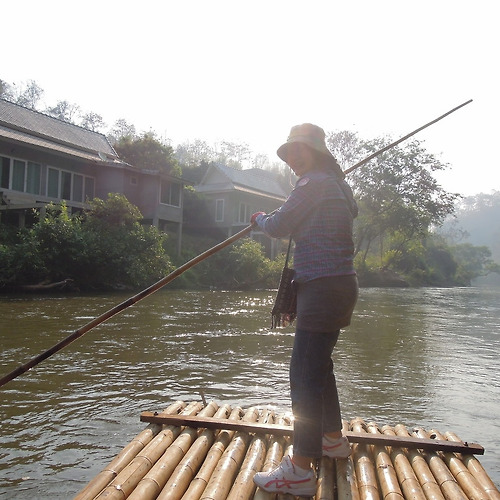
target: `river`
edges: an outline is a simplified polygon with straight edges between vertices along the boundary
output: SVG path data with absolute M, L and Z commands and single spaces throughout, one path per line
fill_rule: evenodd
M 274 291 L 242 292 L 161 290 L 117 315 L 0 389 L 0 499 L 70 499 L 146 426 L 139 421 L 141 411 L 163 409 L 174 400 L 201 400 L 201 390 L 206 399 L 246 407 L 253 405 L 274 405 L 279 412 L 289 412 L 288 362 L 293 340 L 293 328 L 269 330 Z M 487 452 L 479 459 L 497 485 L 500 480 L 500 288 L 362 289 L 352 325 L 341 334 L 334 356 L 344 419 L 358 417 L 384 425 L 402 424 L 455 432 L 461 439 L 483 445 Z M 129 297 L 116 294 L 85 296 L 0 296 L 0 372 L 2 376 L 44 351 L 86 323 Z

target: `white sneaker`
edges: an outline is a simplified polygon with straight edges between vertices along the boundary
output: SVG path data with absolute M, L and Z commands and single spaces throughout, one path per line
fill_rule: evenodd
M 348 439 L 344 436 L 338 439 L 333 440 L 323 435 L 322 444 L 323 455 L 332 458 L 346 458 L 350 456 L 351 452 L 351 448 Z
M 286 456 L 282 461 L 280 465 L 275 469 L 269 472 L 260 472 L 254 475 L 254 483 L 262 489 L 267 492 L 283 494 L 289 493 L 296 496 L 313 496 L 316 492 L 316 477 L 312 468 L 304 477 L 297 474 L 295 467 L 290 457 Z

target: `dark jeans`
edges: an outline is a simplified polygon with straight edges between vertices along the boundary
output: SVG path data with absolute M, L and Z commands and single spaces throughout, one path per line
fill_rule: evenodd
M 290 369 L 290 381 L 292 405 L 292 409 L 294 416 L 294 428 L 293 449 L 295 454 L 315 458 L 322 458 L 322 435 L 327 432 L 340 431 L 342 426 L 339 402 L 331 355 L 339 336 L 340 330 L 330 333 L 313 333 L 302 330 L 296 330 Z

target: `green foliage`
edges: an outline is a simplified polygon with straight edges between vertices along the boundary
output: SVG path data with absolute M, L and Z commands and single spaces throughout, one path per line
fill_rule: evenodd
M 481 276 L 484 276 L 491 272 L 500 272 L 500 266 L 492 261 L 491 256 L 491 252 L 487 246 L 474 246 L 469 243 L 457 245 L 451 248 L 454 257 L 458 264 L 458 270 L 457 274 L 464 283 L 470 284 L 471 280 Z
M 37 245 L 33 244 L 26 230 L 14 231 L 12 227 L 0 225 L 0 288 L 8 285 L 20 283 L 36 283 L 46 276 L 47 270 L 43 261 L 40 257 Z
M 165 250 L 167 236 L 151 226 L 140 225 L 142 217 L 138 209 L 129 203 L 123 195 L 110 194 L 107 200 L 94 199 L 91 203 L 91 209 L 82 215 L 70 216 L 65 204 L 47 206 L 46 216 L 29 230 L 20 231 L 14 235 L 3 230 L 0 242 L 0 286 L 17 286 L 45 281 L 53 282 L 71 278 L 80 289 L 103 289 L 121 286 L 132 288 L 150 285 L 172 271 L 172 264 Z
M 138 137 L 134 137 L 129 135 L 119 138 L 114 147 L 121 158 L 128 163 L 138 168 L 156 170 L 169 174 L 180 175 L 180 170 L 174 157 L 174 152 L 172 147 L 162 143 L 153 132 L 147 132 Z
M 59 281 L 64 279 L 77 277 L 82 261 L 87 259 L 85 235 L 82 230 L 82 222 L 79 216 L 71 217 L 68 212 L 67 205 L 63 201 L 60 205 L 51 204 L 47 208 L 45 217 L 28 232 L 27 238 L 32 244 L 36 252 L 37 260 L 43 263 L 43 268 L 47 273 L 46 278 L 51 281 Z
M 279 256 L 276 260 L 271 260 L 265 256 L 262 245 L 249 238 L 245 238 L 223 249 L 206 259 L 186 273 L 189 277 L 191 285 L 200 288 L 240 289 L 257 288 L 274 288 L 278 286 L 280 274 L 284 263 L 284 256 Z M 203 250 L 208 250 L 212 245 Z
M 142 286 L 151 284 L 170 272 L 172 268 L 170 260 L 165 250 L 167 234 L 159 232 L 154 226 L 144 226 L 140 224 L 142 216 L 138 208 L 129 203 L 123 195 L 109 194 L 106 201 L 95 199 L 90 203 L 91 207 L 84 217 L 83 226 L 88 246 L 88 252 L 92 257 L 92 268 L 87 270 L 87 276 L 91 281 L 111 284 L 116 283 L 122 283 L 127 286 Z

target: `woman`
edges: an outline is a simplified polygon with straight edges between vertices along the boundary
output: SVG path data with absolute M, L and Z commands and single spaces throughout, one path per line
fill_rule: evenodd
M 314 461 L 324 455 L 334 458 L 347 458 L 350 454 L 350 444 L 341 432 L 342 424 L 336 384 L 331 356 L 341 329 L 349 325 L 358 294 L 358 286 L 353 264 L 354 248 L 352 234 L 353 219 L 357 216 L 357 207 L 351 191 L 337 162 L 326 146 L 323 128 L 307 123 L 292 128 L 287 141 L 277 151 L 278 156 L 285 161 L 299 178 L 294 189 L 283 205 L 275 212 L 269 215 L 257 211 L 250 220 L 271 237 L 282 237 L 291 235 L 295 243 L 294 265 L 297 288 L 297 322 L 290 368 L 290 380 L 292 407 L 294 418 L 293 456 L 284 458 L 280 465 L 271 472 L 255 474 L 254 482 L 265 491 L 310 496 L 316 493 L 316 477 L 312 466 Z

